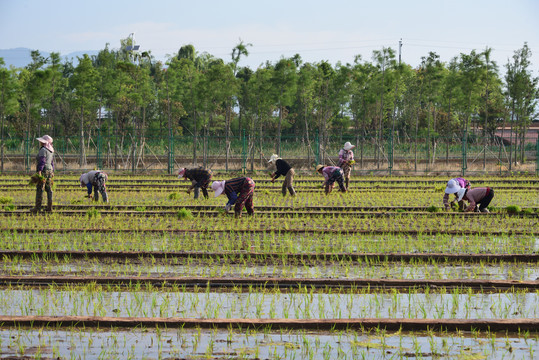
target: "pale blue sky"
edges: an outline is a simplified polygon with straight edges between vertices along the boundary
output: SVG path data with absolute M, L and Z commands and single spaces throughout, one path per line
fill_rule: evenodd
M 230 0 L 226 1 L 118 0 L 0 0 L 0 49 L 23 47 L 64 54 L 71 52 L 103 49 L 108 42 L 113 49 L 119 48 L 120 40 L 135 32 L 135 42 L 141 45 L 141 50 L 150 51 L 158 60 L 166 59 L 167 54 L 175 54 L 182 45 L 193 44 L 198 52 L 207 52 L 228 62 L 232 48 L 241 40 L 252 45 L 249 57 L 242 59 L 239 65 L 255 68 L 266 61 L 275 62 L 283 56 L 290 57 L 298 52 L 306 63 L 326 60 L 333 64 L 339 61 L 350 64 L 359 53 L 365 60 L 371 61 L 372 51 L 387 47 L 398 50 L 399 38 L 403 41 L 402 60 L 414 66 L 418 65 L 422 56 L 427 56 L 429 51 L 435 51 L 445 63 L 461 53 L 468 53 L 474 49 L 481 51 L 487 46 L 493 48 L 493 58 L 502 69 L 516 49 L 520 49 L 526 41 L 534 54 L 532 61 L 535 76 L 539 67 L 539 1 L 531 0 L 384 0 L 282 1 Z

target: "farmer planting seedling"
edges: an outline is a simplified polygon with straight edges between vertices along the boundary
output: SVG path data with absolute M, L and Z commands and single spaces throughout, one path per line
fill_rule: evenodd
M 45 134 L 44 136 L 37 138 L 41 146 L 36 159 L 37 161 L 36 172 L 31 181 L 36 184 L 36 190 L 35 207 L 31 209 L 32 214 L 41 211 L 43 196 L 43 190 L 45 190 L 47 194 L 47 206 L 46 211 L 51 212 L 53 205 L 53 193 L 52 189 L 54 173 L 54 149 L 52 145 L 53 138 Z
M 225 181 L 214 181 L 212 184 L 212 188 L 215 193 L 215 197 L 225 193 L 229 200 L 225 207 L 227 214 L 234 205 L 234 209 L 236 218 L 240 218 L 244 205 L 249 215 L 253 215 L 254 213 L 253 199 L 255 186 L 255 182 L 251 178 L 245 177 L 240 177 Z
M 443 199 L 443 203 L 446 211 L 449 211 L 454 203 L 457 202 L 458 195 L 456 194 L 461 188 L 468 189 L 471 187 L 470 182 L 463 178 L 455 178 L 448 181 L 445 191 Z M 458 207 L 460 210 L 464 210 L 464 203 L 461 199 L 458 203 Z M 455 199 L 449 203 L 449 198 L 450 194 L 455 194 Z
M 488 187 L 481 187 L 477 188 L 471 189 L 462 188 L 458 190 L 457 195 L 457 201 L 465 200 L 469 202 L 469 206 L 465 210 L 466 212 L 470 212 L 474 211 L 488 213 L 489 211 L 487 208 L 491 201 L 494 196 L 494 190 Z
M 355 162 L 354 158 L 354 154 L 352 150 L 355 146 L 350 143 L 351 142 L 346 142 L 343 147 L 339 152 L 339 166 L 343 171 L 345 181 L 345 185 L 348 190 L 351 172 L 352 167 Z
M 187 191 L 188 195 L 194 188 L 194 199 L 198 199 L 200 191 L 202 188 L 203 195 L 207 200 L 209 196 L 207 189 L 213 175 L 211 170 L 206 170 L 202 168 L 191 169 L 181 168 L 178 173 L 178 178 L 182 179 L 187 179 L 191 180 L 191 184 L 188 188 Z
M 340 191 L 344 192 L 348 191 L 344 184 L 343 171 L 340 167 L 333 166 L 317 165 L 316 171 L 323 175 L 325 179 L 325 194 L 328 195 L 332 191 L 335 181 L 339 184 Z
M 282 195 L 286 197 L 287 188 L 291 196 L 295 196 L 296 194 L 295 190 L 293 186 L 293 182 L 295 171 L 288 163 L 280 158 L 277 154 L 273 154 L 270 158 L 269 163 L 271 164 L 275 164 L 276 168 L 276 171 L 272 173 L 272 177 L 271 181 L 273 184 L 275 180 L 280 176 L 286 176 L 282 186 Z
M 101 193 L 104 202 L 108 202 L 108 197 L 105 184 L 108 179 L 108 175 L 102 171 L 96 170 L 91 171 L 81 175 L 79 180 L 80 182 L 80 186 L 86 186 L 88 193 L 87 197 L 92 199 L 92 188 L 94 191 L 93 197 L 95 201 L 99 201 L 99 193 Z

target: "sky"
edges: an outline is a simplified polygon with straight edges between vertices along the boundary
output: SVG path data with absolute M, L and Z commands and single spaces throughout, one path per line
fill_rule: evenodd
M 149 51 L 158 60 L 164 61 L 179 50 L 182 45 L 192 44 L 198 53 L 206 52 L 230 63 L 232 49 L 242 41 L 248 45 L 249 56 L 240 59 L 239 66 L 248 66 L 254 69 L 267 62 L 276 63 L 279 59 L 299 54 L 304 62 L 353 63 L 356 55 L 360 55 L 363 61 L 373 61 L 372 52 L 389 46 L 399 53 L 399 41 L 402 40 L 401 55 L 402 61 L 415 67 L 432 51 L 440 55 L 440 60 L 446 63 L 460 54 L 492 48 L 492 57 L 502 71 L 515 52 L 527 42 L 533 54 L 531 71 L 539 77 L 539 1 L 533 0 L 334 0 L 274 0 L 268 1 L 246 0 L 208 0 L 204 1 L 164 0 L 143 1 L 139 0 L 0 0 L 0 50 L 22 47 L 65 55 L 71 52 L 101 50 L 108 44 L 110 49 L 119 49 L 121 40 L 132 34 L 141 51 Z

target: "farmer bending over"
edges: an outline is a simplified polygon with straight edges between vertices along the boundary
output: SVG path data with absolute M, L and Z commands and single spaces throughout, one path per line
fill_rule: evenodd
M 244 205 L 249 215 L 253 215 L 254 213 L 253 199 L 255 186 L 255 182 L 251 178 L 245 177 L 240 177 L 225 181 L 214 181 L 212 184 L 212 188 L 215 193 L 215 197 L 219 196 L 220 194 L 225 193 L 229 200 L 225 206 L 225 210 L 228 214 L 233 205 L 236 218 L 240 218 L 242 213 Z
M 461 188 L 457 193 L 457 201 L 464 200 L 469 201 L 469 206 L 465 210 L 466 212 L 477 211 L 478 212 L 489 213 L 489 210 L 487 208 L 494 196 L 494 190 L 488 187 L 480 187 L 471 189 Z M 479 208 L 476 210 L 476 206 Z
M 462 188 L 466 189 L 470 189 L 471 185 L 470 182 L 463 178 L 455 178 L 448 181 L 443 198 L 443 203 L 446 210 L 448 211 L 451 209 L 451 205 L 456 201 L 458 197 L 457 192 Z M 464 211 L 464 203 L 462 200 L 458 201 L 459 209 Z M 455 199 L 449 203 L 449 198 L 450 194 L 455 194 Z
M 323 175 L 325 179 L 325 194 L 328 195 L 332 191 L 335 180 L 338 184 L 341 192 L 346 192 L 347 190 L 344 184 L 343 172 L 340 167 L 333 166 L 317 165 L 316 171 Z
M 282 186 L 282 195 L 286 197 L 287 188 L 291 196 L 295 196 L 296 194 L 295 190 L 293 186 L 293 179 L 295 174 L 295 170 L 285 161 L 280 158 L 277 154 L 273 154 L 270 158 L 269 163 L 274 163 L 276 167 L 276 171 L 271 175 L 272 177 L 271 182 L 274 183 L 275 179 L 282 175 L 285 176 L 285 179 Z
M 91 171 L 81 175 L 79 180 L 80 182 L 80 186 L 86 186 L 88 193 L 87 197 L 92 199 L 92 187 L 94 191 L 94 195 L 93 197 L 95 201 L 99 201 L 99 193 L 101 193 L 104 202 L 108 203 L 108 197 L 105 184 L 108 179 L 108 175 L 102 171 L 96 170 Z
M 193 188 L 194 190 L 194 199 L 198 199 L 200 190 L 201 188 L 204 198 L 208 199 L 209 195 L 207 189 L 213 175 L 211 170 L 206 170 L 202 168 L 193 169 L 181 168 L 178 173 L 178 178 L 188 179 L 191 180 L 191 184 L 187 190 L 188 195 Z

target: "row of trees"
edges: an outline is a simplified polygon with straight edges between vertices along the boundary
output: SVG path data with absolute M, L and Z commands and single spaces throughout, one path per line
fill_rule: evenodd
M 447 63 L 441 62 L 437 53 L 430 52 L 417 68 L 397 61 L 393 48 L 384 48 L 373 52 L 371 62 L 357 56 L 353 64 L 305 63 L 299 55 L 264 64 L 255 69 L 239 66 L 242 57 L 248 56 L 250 44 L 240 43 L 232 50 L 230 63 L 206 53 L 198 54 L 192 45 L 184 46 L 164 64 L 155 60 L 150 52 L 128 52 L 131 38 L 121 40 L 121 50 L 111 50 L 108 45 L 95 56 L 83 55 L 75 65 L 54 52 L 46 59 L 37 51 L 31 51 L 32 61 L 24 68 L 7 68 L 0 57 L 0 116 L 3 141 L 7 133 L 19 136 L 48 133 L 52 136 L 79 135 L 83 149 L 85 137 L 98 129 L 104 134 L 133 135 L 143 143 L 152 134 L 191 135 L 196 140 L 201 134 L 225 136 L 228 148 L 231 139 L 245 129 L 252 144 L 261 136 L 276 136 L 276 153 L 280 150 L 280 135 L 294 135 L 309 140 L 316 131 L 323 143 L 331 135 L 368 136 L 378 140 L 391 135 L 397 142 L 426 137 L 436 140 L 437 136 L 472 134 L 483 135 L 485 139 L 493 139 L 497 127 L 509 125 L 522 143 L 527 130 L 536 113 L 539 80 L 530 71 L 531 51 L 526 44 L 517 50 L 505 66 L 506 70 L 502 79 L 498 66 L 492 59 L 492 48 L 460 54 Z

